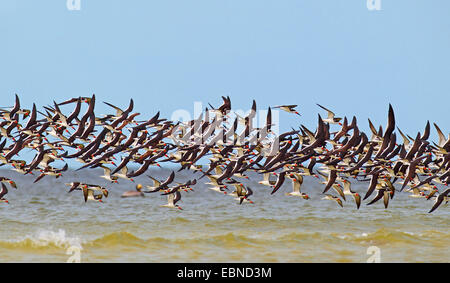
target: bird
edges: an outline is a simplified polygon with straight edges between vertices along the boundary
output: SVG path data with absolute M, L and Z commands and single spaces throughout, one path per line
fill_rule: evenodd
M 310 199 L 310 198 L 307 194 L 300 191 L 301 186 L 303 182 L 303 176 L 299 174 L 292 173 L 287 176 L 292 180 L 293 190 L 292 192 L 286 193 L 286 195 L 291 196 L 298 196 L 303 198 L 304 199 Z
M 86 189 L 92 191 L 98 191 L 102 193 L 105 197 L 108 197 L 109 193 L 109 191 L 105 188 L 98 185 L 90 184 L 81 184 L 81 186 L 83 190 Z
M 93 190 L 86 187 L 82 187 L 84 188 L 82 189 L 85 202 L 87 202 L 89 200 L 100 202 L 104 202 L 102 200 L 103 194 L 99 194 L 95 195 Z
M 351 182 L 345 179 L 341 182 L 343 182 L 343 187 L 344 187 L 343 191 L 344 195 L 352 195 L 353 198 L 357 207 L 357 209 L 359 209 L 361 204 L 361 196 L 357 193 L 351 190 Z
M 236 196 L 237 196 L 239 200 L 239 204 L 241 204 L 245 201 L 250 203 L 253 204 L 253 203 L 254 202 L 247 198 L 250 197 L 253 193 L 253 192 L 250 187 L 245 187 L 241 184 L 238 184 L 240 185 L 236 187 Z
M 389 200 L 389 190 L 384 187 L 380 188 L 378 190 L 377 196 L 368 203 L 366 204 L 369 205 L 370 205 L 376 202 L 382 198 L 383 198 L 383 202 L 386 209 L 388 208 Z
M 175 204 L 181 199 L 181 193 L 178 191 L 176 191 L 176 192 L 168 194 L 167 193 L 167 197 L 168 203 L 164 205 L 161 205 L 161 207 L 174 208 L 178 208 L 176 209 L 182 210 L 182 209 L 179 205 Z
M 273 188 L 272 192 L 270 193 L 273 194 L 281 187 L 285 180 L 286 172 L 287 171 L 284 171 L 279 174 L 278 173 L 278 177 L 276 183 L 272 186 Z
M 262 185 L 269 186 L 269 187 L 275 185 L 276 182 L 275 181 L 271 181 L 270 178 L 270 174 L 272 173 L 263 173 L 263 181 L 259 181 L 258 183 Z
M 325 197 L 321 198 L 323 199 L 326 200 L 331 200 L 336 201 L 339 205 L 339 206 L 343 207 L 343 205 L 342 200 L 338 197 L 334 196 L 330 194 L 326 194 Z
M 128 167 L 127 166 L 123 167 L 120 171 L 120 173 L 115 173 L 115 177 L 120 178 L 134 182 L 135 182 L 134 179 L 127 176 L 128 174 Z
M 112 183 L 118 183 L 118 177 L 116 176 L 112 176 L 111 173 L 111 169 L 105 166 L 99 166 L 104 169 L 104 174 L 99 177 L 106 179 Z
M 149 175 L 146 176 L 151 179 L 153 181 L 153 185 L 151 187 L 150 185 L 146 185 L 146 188 L 149 190 L 147 191 L 143 191 L 146 193 L 150 193 L 157 192 L 163 190 L 161 186 L 161 181 L 158 180 Z
M 121 196 L 122 198 L 129 197 L 144 197 L 145 195 L 142 191 L 143 186 L 141 185 L 143 184 L 137 184 L 135 188 L 137 190 L 133 191 L 128 191 L 124 192 Z
M 10 186 L 14 188 L 17 189 L 17 187 L 16 183 L 12 180 L 8 178 L 4 177 L 0 177 L 0 182 L 4 184 L 7 184 L 12 185 Z
M 412 188 L 409 190 L 407 190 L 411 192 L 411 195 L 410 193 L 409 197 L 420 198 L 425 198 L 426 196 L 424 192 L 418 188 L 416 187 L 417 188 Z
M 289 113 L 297 114 L 297 115 L 301 116 L 299 112 L 294 108 L 298 106 L 296 105 L 281 105 L 279 106 L 275 106 L 271 108 L 276 108 L 280 109 Z
M 207 175 L 208 179 L 209 177 L 210 182 L 208 182 L 205 184 L 212 185 L 212 187 L 207 187 L 211 190 L 225 194 L 227 194 L 226 189 L 227 189 L 227 185 L 223 185 L 225 184 L 219 182 L 217 178 L 211 175 Z
M 168 203 L 175 207 L 182 191 L 190 193 L 202 177 L 209 177 L 208 189 L 236 197 L 240 204 L 249 203 L 253 190 L 236 179 L 244 178 L 253 182 L 252 172 L 259 178 L 262 174 L 262 180 L 255 180 L 258 185 L 271 187 L 271 196 L 280 189 L 288 177 L 292 182 L 292 191 L 286 195 L 310 198 L 301 190 L 304 176 L 313 176 L 323 180 L 325 199 L 334 200 L 342 207 L 347 195 L 352 195 L 358 210 L 361 204 L 361 196 L 351 189 L 350 178 L 359 183 L 369 182 L 364 201 L 376 191 L 376 196 L 366 205 L 370 205 L 382 199 L 386 210 L 396 194 L 406 188 L 409 196 L 421 201 L 435 198 L 435 203 L 429 213 L 433 212 L 449 199 L 447 190 L 440 194 L 436 185 L 448 186 L 450 182 L 450 134 L 447 138 L 436 123 L 437 142 L 431 139 L 431 124 L 428 120 L 424 130 L 413 137 L 402 132 L 395 122 L 393 106 L 389 103 L 387 114 L 387 126 L 377 126 L 368 118 L 371 139 L 362 130 L 361 124 L 354 115 L 350 123 L 348 117 L 338 118 L 333 112 L 321 105 L 316 105 L 328 112 L 324 120 L 318 113 L 316 129 L 308 128 L 304 125 L 278 134 L 273 128 L 272 109 L 278 109 L 299 115 L 294 104 L 269 107 L 262 126 L 257 127 L 253 124 L 257 114 L 256 100 L 252 100 L 251 113 L 232 115 L 231 98 L 222 96 L 223 103 L 218 107 L 210 105 L 193 120 L 185 122 L 172 121 L 161 117 L 159 111 L 149 119 L 135 120 L 141 113 L 133 112 L 134 102 L 132 97 L 127 108 L 106 102 L 108 112 L 100 116 L 95 111 L 95 95 L 88 97 L 75 97 L 59 103 L 55 101 L 39 110 L 34 102 L 32 110 L 23 108 L 16 93 L 14 106 L 0 108 L 0 166 L 8 167 L 21 174 L 34 176 L 34 183 L 44 178 L 59 178 L 68 169 L 68 162 L 76 161 L 82 164 L 76 171 L 103 168 L 103 174 L 99 176 L 114 185 L 120 178 L 134 182 L 134 178 L 148 172 L 153 164 L 162 168 L 164 163 L 179 167 L 178 172 L 185 170 L 202 176 L 198 178 L 190 178 L 187 182 L 175 181 L 175 170 L 164 180 L 157 180 L 152 177 L 153 185 L 136 184 L 136 191 L 130 191 L 129 195 L 141 196 L 145 193 L 159 192 L 171 199 Z M 108 195 L 109 190 L 99 185 L 88 184 L 75 180 L 67 184 L 70 192 L 81 189 L 86 200 L 100 201 Z M 0 177 L 2 188 L 18 188 L 14 181 L 5 177 Z M 27 156 L 31 153 L 31 160 L 19 160 L 20 156 Z M 338 124 L 342 127 L 336 131 L 332 130 L 332 124 Z M 68 116 L 63 109 L 67 107 L 73 107 Z M 336 196 L 329 195 L 330 188 L 337 192 Z M 229 184 L 237 189 L 229 194 Z M 209 162 L 209 168 L 203 167 L 202 161 Z M 396 190 L 395 185 L 400 185 L 402 189 Z M 129 173 L 127 168 L 137 168 Z M 276 180 L 271 180 L 272 175 L 277 176 Z M 122 160 L 117 166 L 115 160 Z
M 81 183 L 79 182 L 70 182 L 72 183 L 67 183 L 64 185 L 69 186 L 70 186 L 68 193 L 70 193 L 75 190 L 77 189 L 81 189 L 81 185 L 80 187 Z
M 341 118 L 336 118 L 334 112 L 331 111 L 323 106 L 319 104 L 317 104 L 318 106 L 326 111 L 327 111 L 328 115 L 326 119 L 323 119 L 324 122 L 331 124 L 338 124 L 342 126 L 342 123 L 339 122 L 343 119 Z
M 449 199 L 448 195 L 450 192 L 450 188 L 447 189 L 436 197 L 435 203 L 428 213 L 432 213 L 435 210 L 441 205 L 444 200 L 447 202 L 449 201 Z

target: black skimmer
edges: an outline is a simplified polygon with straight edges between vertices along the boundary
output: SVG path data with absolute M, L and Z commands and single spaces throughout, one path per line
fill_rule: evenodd
M 118 183 L 118 177 L 116 176 L 112 176 L 111 173 L 111 169 L 105 166 L 99 166 L 104 169 L 104 174 L 99 177 L 106 179 L 112 183 Z
M 241 204 L 245 201 L 250 203 L 253 204 L 253 203 L 254 202 L 247 198 L 250 197 L 253 193 L 253 192 L 250 187 L 245 187 L 243 184 L 239 183 L 236 187 L 236 196 L 237 196 L 239 200 L 239 204 Z
M 85 189 L 92 191 L 98 191 L 106 197 L 108 197 L 109 193 L 109 191 L 105 188 L 101 186 L 92 184 L 81 184 L 81 186 L 84 190 Z
M 273 186 L 273 189 L 271 193 L 272 194 L 273 194 L 281 187 L 285 180 L 286 172 L 287 171 L 284 171 L 280 173 L 279 172 L 278 177 L 276 182 Z
M 120 171 L 119 173 L 113 173 L 115 177 L 131 181 L 131 182 L 135 182 L 133 178 L 128 177 L 128 167 L 126 166 L 124 166 Z
M 150 190 L 146 192 L 157 192 L 161 190 L 161 181 L 158 180 L 149 175 L 147 175 L 152 181 L 153 179 L 153 185 L 154 186 L 146 185 L 147 190 L 148 189 Z
M 289 195 L 301 195 L 302 176 L 311 175 L 319 178 L 316 171 L 325 178 L 325 194 L 332 188 L 340 195 L 339 200 L 344 201 L 346 195 L 352 195 L 358 209 L 361 201 L 358 194 L 352 191 L 346 179 L 353 178 L 357 181 L 371 181 L 364 200 L 377 190 L 375 197 L 369 204 L 384 198 L 385 208 L 396 192 L 394 185 L 398 180 L 403 189 L 408 186 L 412 197 L 439 198 L 435 183 L 446 187 L 450 182 L 450 140 L 435 123 L 438 139 L 436 143 L 430 140 L 430 121 L 426 125 L 423 134 L 418 133 L 415 138 L 405 134 L 396 126 L 393 107 L 389 104 L 387 127 L 375 127 L 369 118 L 371 139 L 359 129 L 356 117 L 350 122 L 344 116 L 342 126 L 337 132 L 330 132 L 330 124 L 340 124 L 341 118 L 336 118 L 333 112 L 317 104 L 329 114 L 324 120 L 319 114 L 316 130 L 311 130 L 302 125 L 297 129 L 277 135 L 270 133 L 272 123 L 272 112 L 270 107 L 265 118 L 266 125 L 255 129 L 252 124 L 256 111 L 256 100 L 252 105 L 250 113 L 231 120 L 231 101 L 229 97 L 222 97 L 223 102 L 221 106 L 200 114 L 196 120 L 176 123 L 159 117 L 159 112 L 148 120 L 136 121 L 137 113 L 132 113 L 134 103 L 131 98 L 128 108 L 122 108 L 106 102 L 116 112 L 99 117 L 95 113 L 95 96 L 84 98 L 75 98 L 45 106 L 43 111 L 38 111 L 34 103 L 32 110 L 21 108 L 17 94 L 14 107 L 0 110 L 0 165 L 11 165 L 15 171 L 25 174 L 40 172 L 35 182 L 47 175 L 58 179 L 67 168 L 67 161 L 74 160 L 83 164 L 82 168 L 104 168 L 103 178 L 113 182 L 120 178 L 129 180 L 146 172 L 151 166 L 169 162 L 181 164 L 180 170 L 199 171 L 209 178 L 214 190 L 225 193 L 227 180 L 234 178 L 249 178 L 248 172 L 253 171 L 264 176 L 259 184 L 273 187 L 272 194 L 281 187 L 287 177 L 293 180 L 293 189 Z M 169 187 L 175 177 L 172 173 L 167 180 L 162 182 L 157 181 L 147 192 L 160 192 L 175 196 L 178 191 L 189 191 L 196 179 Z M 87 189 L 87 196 L 97 200 L 94 193 L 101 191 L 104 197 L 105 189 L 99 186 L 72 182 L 69 191 Z M 248 193 L 244 185 L 236 181 L 236 194 L 242 202 L 247 201 Z M 26 148 L 36 155 L 30 163 L 15 159 Z M 76 108 L 67 116 L 59 106 L 74 103 Z M 290 113 L 296 113 L 295 105 L 282 105 L 275 107 Z M 208 158 L 211 166 L 206 172 L 198 163 Z M 113 169 L 108 165 L 121 156 L 121 163 Z M 83 102 L 88 104 L 85 113 L 79 117 Z M 66 163 L 65 167 L 51 167 L 61 161 Z M 2 184 L 16 186 L 7 179 L 2 179 Z M 400 134 L 403 144 L 398 144 L 396 128 Z M 138 165 L 137 170 L 128 173 L 128 167 Z M 327 171 L 314 170 L 319 163 Z M 278 176 L 276 181 L 270 181 L 270 174 Z M 242 132 L 238 133 L 239 123 L 243 125 Z M 440 197 L 447 202 L 448 196 Z
M 331 200 L 336 201 L 339 205 L 339 206 L 343 207 L 343 205 L 342 200 L 338 197 L 334 196 L 330 194 L 326 194 L 325 197 L 321 198 L 323 199 L 326 200 Z
M 212 185 L 213 186 L 208 188 L 211 189 L 211 190 L 225 194 L 227 194 L 226 189 L 227 189 L 227 185 L 223 184 L 224 183 L 219 182 L 217 178 L 210 175 L 207 175 L 208 179 L 209 177 L 210 182 L 205 183 L 208 185 Z
M 349 181 L 345 179 L 342 180 L 344 189 L 343 190 L 344 195 L 352 195 L 358 210 L 360 208 L 361 200 L 361 196 L 357 193 L 351 190 L 351 185 L 350 181 Z
M 409 197 L 418 198 L 426 198 L 426 194 L 424 192 L 417 188 L 413 188 L 415 189 L 411 189 L 411 195 L 410 193 Z
M 263 173 L 263 181 L 260 181 L 258 182 L 259 184 L 271 187 L 274 185 L 275 185 L 276 181 L 271 181 L 270 179 L 270 175 L 273 173 Z
M 181 193 L 178 191 L 176 191 L 176 192 L 168 194 L 167 193 L 167 197 L 168 203 L 164 205 L 161 205 L 161 207 L 174 208 L 181 210 L 183 209 L 178 205 L 176 204 L 181 198 Z
M 8 178 L 4 177 L 0 177 L 0 182 L 2 183 L 11 185 L 11 187 L 12 187 L 16 189 L 17 189 L 17 187 L 16 183 L 12 180 Z
M 448 204 L 449 199 L 448 195 L 450 192 L 450 188 L 448 189 L 447 189 L 436 197 L 436 199 L 435 203 L 431 209 L 430 209 L 429 213 L 431 213 L 435 210 L 441 205 L 443 201 L 446 201 Z
M 342 126 L 342 123 L 339 122 L 343 119 L 341 118 L 336 118 L 334 112 L 333 112 L 330 110 L 319 104 L 317 104 L 318 106 L 326 111 L 327 111 L 327 118 L 322 120 L 325 122 L 331 124 L 338 124 Z
M 85 201 L 86 203 L 89 199 L 90 200 L 98 202 L 103 202 L 102 200 L 103 194 L 94 194 L 94 190 L 86 188 L 84 188 L 82 189 Z
M 292 180 L 293 190 L 292 192 L 286 193 L 286 195 L 293 196 L 298 196 L 303 198 L 304 199 L 310 199 L 310 197 L 305 193 L 301 192 L 300 188 L 303 183 L 303 176 L 297 173 L 292 173 L 287 175 L 289 179 L 291 179 Z
M 287 112 L 290 113 L 296 114 L 300 116 L 300 113 L 294 108 L 298 106 L 297 105 L 282 105 L 278 106 L 271 107 L 273 108 L 277 108 Z

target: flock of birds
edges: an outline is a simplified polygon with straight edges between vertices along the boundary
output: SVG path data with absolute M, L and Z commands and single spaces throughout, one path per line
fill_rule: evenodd
M 257 109 L 255 100 L 250 112 L 242 117 L 232 112 L 230 97 L 222 97 L 223 103 L 218 107 L 209 106 L 197 119 L 184 122 L 176 122 L 161 118 L 159 112 L 150 119 L 141 121 L 136 120 L 140 114 L 133 111 L 134 106 L 132 98 L 127 109 L 123 109 L 106 102 L 116 112 L 100 117 L 95 116 L 95 96 L 74 98 L 45 107 L 39 112 L 34 103 L 32 109 L 22 109 L 19 98 L 16 94 L 14 106 L 0 109 L 0 166 L 11 166 L 13 170 L 25 175 L 35 175 L 34 183 L 47 176 L 58 178 L 68 169 L 67 160 L 74 159 L 83 164 L 78 170 L 89 168 L 102 168 L 105 174 L 100 176 L 113 184 L 122 179 L 134 182 L 134 178 L 146 173 L 149 168 L 167 162 L 179 164 L 180 170 L 190 170 L 199 176 L 184 183 L 175 182 L 174 170 L 165 180 L 158 180 L 148 175 L 153 184 L 145 186 L 138 184 L 136 190 L 124 193 L 122 197 L 141 196 L 148 193 L 160 193 L 167 196 L 167 207 L 181 209 L 178 203 L 183 193 L 190 192 L 201 178 L 207 177 L 209 188 L 221 194 L 234 196 L 240 204 L 254 202 L 250 199 L 254 192 L 251 188 L 238 180 L 249 179 L 248 172 L 256 172 L 262 179 L 259 184 L 270 188 L 271 194 L 275 194 L 289 179 L 292 184 L 292 192 L 286 194 L 306 200 L 311 198 L 301 187 L 305 176 L 316 177 L 323 185 L 323 199 L 332 200 L 342 207 L 347 195 L 352 197 L 358 210 L 362 201 L 375 196 L 366 203 L 370 205 L 382 199 L 386 208 L 397 192 L 404 190 L 410 192 L 410 196 L 426 200 L 435 199 L 430 213 L 449 200 L 450 166 L 450 135 L 446 138 L 439 127 L 434 123 L 439 139 L 438 143 L 429 141 L 430 123 L 426 124 L 423 134 L 419 132 L 415 138 L 404 134 L 397 126 L 402 143 L 397 136 L 393 107 L 389 105 L 387 128 L 377 127 L 369 120 L 371 134 L 370 138 L 358 128 L 357 119 L 338 118 L 332 111 L 318 104 L 327 114 L 326 118 L 318 117 L 316 130 L 311 130 L 303 125 L 291 131 L 278 134 L 273 133 L 272 110 L 268 107 L 265 125 L 255 128 L 253 124 Z M 102 201 L 102 197 L 108 197 L 109 190 L 102 186 L 74 181 L 66 185 L 70 186 L 69 192 L 81 191 L 85 201 Z M 8 203 L 6 196 L 9 186 L 17 189 L 16 182 L 5 177 L 1 177 L 0 203 Z M 351 185 L 356 181 L 370 183 L 363 197 L 351 189 Z M 18 159 L 20 151 L 30 149 L 36 154 L 30 162 Z M 272 107 L 300 116 L 295 104 Z M 63 114 L 62 107 L 75 106 L 69 115 Z M 132 165 L 138 165 L 136 170 L 128 170 Z M 52 167 L 52 163 L 61 163 L 60 167 Z

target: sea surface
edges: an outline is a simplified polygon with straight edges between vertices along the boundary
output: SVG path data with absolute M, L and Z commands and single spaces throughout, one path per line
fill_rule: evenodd
M 443 205 L 431 214 L 427 213 L 433 204 L 433 200 L 411 198 L 407 192 L 397 193 L 386 210 L 381 202 L 368 206 L 365 200 L 358 211 L 350 195 L 342 208 L 333 201 L 321 200 L 324 185 L 318 183 L 316 179 L 306 179 L 301 190 L 311 195 L 311 201 L 284 195 L 292 189 L 289 179 L 276 194 L 270 195 L 271 189 L 257 184 L 261 177 L 252 175 L 250 180 L 242 180 L 254 190 L 253 204 L 240 204 L 234 198 L 207 189 L 207 177 L 193 187 L 193 192 L 183 193 L 179 203 L 183 210 L 159 207 L 167 202 L 167 197 L 155 193 L 136 198 L 120 198 L 123 191 L 134 190 L 135 184 L 151 185 L 150 179 L 143 175 L 134 181 L 120 180 L 119 184 L 112 184 L 98 177 L 103 171 L 89 170 L 68 171 L 59 179 L 48 176 L 33 185 L 34 176 L 26 176 L 7 170 L 0 170 L 0 175 L 12 178 L 17 182 L 18 190 L 9 187 L 7 198 L 11 204 L 0 203 L 0 262 L 220 262 L 364 262 L 376 260 L 383 262 L 450 262 L 450 205 Z M 73 181 L 98 184 L 108 187 L 110 193 L 103 203 L 89 201 L 85 203 L 81 191 L 68 192 L 68 187 L 64 183 Z M 147 172 L 158 179 L 165 179 L 171 171 L 164 169 Z M 189 173 L 181 172 L 176 175 L 176 181 L 183 182 L 194 176 Z M 356 192 L 365 193 L 368 183 L 351 186 Z

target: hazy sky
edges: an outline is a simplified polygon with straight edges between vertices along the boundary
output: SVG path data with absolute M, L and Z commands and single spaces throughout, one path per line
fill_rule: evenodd
M 423 129 L 427 120 L 438 123 L 446 134 L 450 131 L 449 119 L 450 85 L 450 0 L 433 1 L 381 0 L 381 11 L 369 11 L 364 0 L 289 0 L 274 1 L 252 0 L 239 1 L 235 0 L 171 0 L 157 1 L 81 0 L 81 11 L 69 11 L 64 0 L 39 1 L 35 0 L 0 1 L 0 79 L 1 107 L 13 104 L 13 94 L 18 92 L 24 105 L 29 107 L 34 101 L 40 106 L 76 96 L 87 96 L 95 93 L 99 102 L 104 100 L 120 106 L 127 106 L 130 98 L 134 99 L 137 111 L 146 119 L 161 109 L 163 117 L 170 118 L 172 111 L 182 108 L 193 112 L 193 101 L 217 105 L 221 103 L 220 95 L 229 95 L 235 108 L 250 109 L 252 99 L 256 99 L 260 108 L 280 104 L 298 104 L 303 117 L 281 114 L 282 129 L 303 124 L 314 127 L 317 119 L 317 113 L 325 113 L 314 104 L 319 103 L 335 111 L 338 116 L 356 116 L 366 131 L 368 116 L 376 123 L 385 126 L 388 104 L 393 103 L 399 127 L 412 136 Z M 96 114 L 103 114 L 109 108 L 100 105 Z

